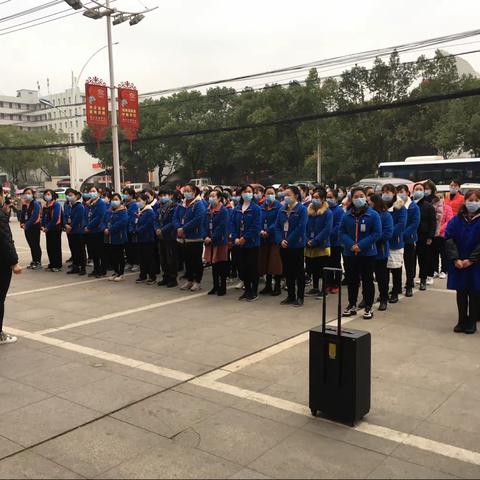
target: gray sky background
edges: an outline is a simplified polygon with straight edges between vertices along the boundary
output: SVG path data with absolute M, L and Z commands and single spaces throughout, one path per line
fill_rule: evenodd
M 251 73 L 372 49 L 479 28 L 480 4 L 479 0 L 403 0 L 399 2 L 375 0 L 352 1 L 290 0 L 117 0 L 112 6 L 132 11 L 158 5 L 159 9 L 151 13 L 137 26 L 131 27 L 127 23 L 114 27 L 114 40 L 121 43 L 115 47 L 116 82 L 130 80 L 143 92 Z M 1 73 L 0 80 L 0 94 L 14 95 L 19 88 L 36 88 L 36 81 L 40 81 L 42 94 L 46 94 L 46 77 L 50 78 L 51 93 L 70 87 L 72 69 L 77 74 L 88 57 L 106 42 L 105 20 L 89 20 L 78 14 L 48 24 L 6 35 L 0 30 Z M 88 66 L 80 83 L 89 75 L 97 75 L 108 81 L 107 53 L 104 49 Z M 11 0 L 0 6 L 0 18 L 43 3 L 48 0 Z M 70 8 L 65 3 L 14 21 L 0 23 L 1 29 L 38 17 Z M 455 43 L 470 43 L 447 49 L 452 53 L 480 49 L 480 36 Z M 463 57 L 480 71 L 480 54 L 474 54 Z M 434 54 L 431 50 L 422 52 L 428 56 Z M 258 86 L 261 81 L 255 80 L 250 84 Z M 412 56 L 404 56 L 402 60 L 410 60 Z M 333 70 L 327 74 L 339 73 Z

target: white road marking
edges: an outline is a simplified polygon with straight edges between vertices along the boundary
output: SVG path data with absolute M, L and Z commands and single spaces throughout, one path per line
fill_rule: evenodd
M 454 290 L 445 289 L 433 288 L 428 287 L 427 290 L 427 291 L 431 291 L 439 293 L 445 293 L 456 294 L 456 291 Z

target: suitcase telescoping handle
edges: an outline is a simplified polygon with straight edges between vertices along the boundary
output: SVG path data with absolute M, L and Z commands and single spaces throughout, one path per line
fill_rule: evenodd
M 341 336 L 342 303 L 342 294 L 341 296 L 342 288 L 342 269 L 336 268 L 327 267 L 323 269 L 323 300 L 322 323 L 322 333 L 325 333 L 326 329 L 327 303 L 327 284 L 330 278 L 336 286 L 338 283 L 338 309 L 337 313 L 338 317 L 337 326 L 337 335 Z

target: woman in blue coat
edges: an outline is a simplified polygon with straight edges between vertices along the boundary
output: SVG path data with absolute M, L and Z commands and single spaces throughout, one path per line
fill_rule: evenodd
M 280 253 L 280 248 L 276 240 L 275 229 L 276 220 L 281 206 L 280 202 L 276 200 L 276 190 L 272 187 L 266 187 L 264 201 L 260 206 L 261 210 L 261 225 L 262 229 L 260 233 L 261 241 L 259 256 L 259 275 L 262 276 L 266 275 L 266 284 L 264 289 L 258 293 L 265 295 L 279 296 L 281 293 L 281 287 L 282 265 Z M 275 278 L 275 285 L 272 284 Z
M 351 192 L 352 207 L 347 211 L 340 228 L 340 237 L 344 252 L 345 267 L 349 301 L 343 315 L 347 317 L 357 315 L 357 307 L 358 293 L 361 282 L 364 295 L 365 306 L 364 319 L 369 319 L 373 318 L 372 308 L 374 299 L 374 274 L 376 258 L 378 253 L 377 242 L 382 236 L 382 226 L 379 214 L 373 209 L 368 206 L 366 194 L 364 188 L 356 187 Z
M 70 189 L 67 196 L 69 204 L 69 208 L 64 213 L 64 227 L 67 234 L 72 255 L 72 264 L 70 269 L 66 274 L 78 274 L 82 276 L 86 275 L 86 257 L 84 239 L 85 215 L 85 209 L 82 200 L 82 196 L 80 192 Z
M 122 195 L 114 193 L 111 198 L 110 206 L 105 224 L 104 238 L 106 246 L 110 251 L 109 257 L 114 271 L 113 275 L 108 279 L 111 281 L 119 282 L 124 280 L 125 262 L 125 248 L 128 242 L 128 228 L 129 220 L 127 208 L 122 203 Z
M 140 274 L 135 283 L 144 283 L 151 285 L 156 284 L 156 263 L 155 258 L 157 254 L 155 226 L 155 214 L 152 206 L 148 202 L 150 197 L 145 193 L 137 195 L 137 201 L 139 210 L 136 225 L 136 236 L 138 244 L 138 249 L 140 265 Z
M 23 203 L 20 220 L 20 226 L 24 231 L 26 239 L 31 251 L 32 261 L 28 267 L 28 269 L 37 270 L 41 268 L 41 264 L 42 252 L 40 244 L 41 229 L 42 207 L 39 201 L 35 199 L 35 193 L 31 188 L 27 188 L 23 191 L 22 198 Z
M 86 221 L 85 232 L 85 240 L 88 252 L 93 262 L 94 266 L 93 271 L 87 276 L 99 278 L 106 275 L 106 266 L 103 262 L 104 256 L 104 234 L 105 216 L 107 209 L 105 202 L 100 197 L 98 189 L 92 186 L 87 193 L 85 208 Z
M 185 263 L 185 274 L 187 281 L 180 289 L 195 292 L 201 290 L 201 282 L 203 278 L 203 252 L 204 240 L 206 235 L 205 226 L 206 208 L 198 187 L 192 184 L 184 186 L 184 200 L 176 208 L 173 219 L 173 223 L 177 233 L 177 241 L 181 249 L 181 255 Z
M 238 298 L 241 300 L 254 301 L 258 299 L 258 284 L 259 278 L 258 269 L 261 223 L 261 212 L 260 207 L 253 202 L 254 188 L 250 185 L 245 185 L 240 189 L 241 197 L 240 203 L 234 210 L 232 217 L 231 232 L 233 245 L 235 246 L 236 256 L 240 279 L 244 282 L 245 292 Z
M 330 267 L 340 269 L 342 269 L 342 248 L 339 235 L 339 230 L 345 213 L 342 207 L 341 202 L 344 197 L 340 198 L 340 191 L 336 189 L 330 189 L 327 193 L 327 202 L 332 213 L 332 230 L 330 238 Z M 333 277 L 329 283 L 328 293 L 338 294 L 339 289 L 338 284 L 334 282 Z
M 224 296 L 227 292 L 226 285 L 228 270 L 228 246 L 229 224 L 229 213 L 227 209 L 223 204 L 223 196 L 221 191 L 217 190 L 213 190 L 209 195 L 209 205 L 206 217 L 205 258 L 212 266 L 213 288 L 207 293 L 210 295 Z
M 58 272 L 62 269 L 62 249 L 61 240 L 63 228 L 62 215 L 62 206 L 57 201 L 58 196 L 52 189 L 46 189 L 44 195 L 45 205 L 42 212 L 42 230 L 46 236 L 47 252 L 49 260 L 47 271 Z
M 446 243 L 447 253 L 451 262 L 448 274 L 448 288 L 457 292 L 458 323 L 453 330 L 457 333 L 473 334 L 476 330 L 476 324 L 480 319 L 480 190 L 471 190 L 465 194 L 465 202 L 458 214 L 449 223 L 446 230 Z
M 127 265 L 126 266 L 127 271 L 135 272 L 139 271 L 139 263 L 137 243 L 135 233 L 135 228 L 138 211 L 138 206 L 136 200 L 136 194 L 134 189 L 130 187 L 126 187 L 123 191 L 123 195 L 124 205 L 126 206 L 129 219 L 128 230 L 128 242 L 125 248 Z
M 311 290 L 307 292 L 306 296 L 319 296 L 325 291 L 326 292 L 327 285 L 323 285 L 322 292 L 319 288 L 319 282 L 323 275 L 323 269 L 329 266 L 330 262 L 331 243 L 331 236 L 333 221 L 333 215 L 326 200 L 326 191 L 323 187 L 319 187 L 313 193 L 307 211 L 308 216 L 307 227 L 307 242 L 305 250 L 305 257 L 307 273 L 312 277 L 313 282 Z
M 301 202 L 301 193 L 297 186 L 291 186 L 286 189 L 284 199 L 285 205 L 279 212 L 277 219 L 275 228 L 278 242 L 280 242 L 283 267 L 283 271 L 287 281 L 288 297 L 281 302 L 282 305 L 292 305 L 296 307 L 301 307 L 304 303 L 305 279 L 304 256 L 304 251 L 307 240 L 306 236 L 307 222 L 307 209 Z

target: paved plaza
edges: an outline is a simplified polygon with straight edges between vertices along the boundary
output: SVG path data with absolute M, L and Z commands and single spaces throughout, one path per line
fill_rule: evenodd
M 372 410 L 354 429 L 312 417 L 308 408 L 308 330 L 321 323 L 321 302 L 309 297 L 303 309 L 279 306 L 279 298 L 264 298 L 254 303 L 239 302 L 233 286 L 225 298 L 205 296 L 211 280 L 207 269 L 203 292 L 196 294 L 136 284 L 131 274 L 123 284 L 52 273 L 27 271 L 14 279 L 7 302 L 7 331 L 20 337 L 17 344 L 0 347 L 0 478 L 466 478 L 480 478 L 480 335 L 456 335 L 451 332 L 456 320 L 455 297 L 439 279 L 428 292 L 416 292 L 414 298 L 402 300 L 384 313 L 377 311 L 374 320 L 349 319 L 350 327 L 371 331 L 373 347 Z M 12 222 L 22 266 L 29 263 L 29 252 L 16 222 Z M 335 318 L 335 298 L 330 298 L 329 319 Z

